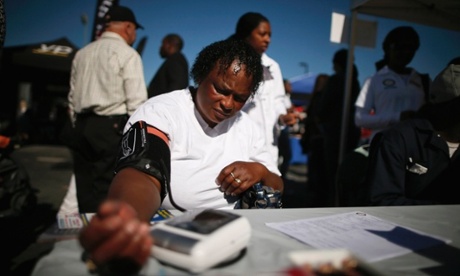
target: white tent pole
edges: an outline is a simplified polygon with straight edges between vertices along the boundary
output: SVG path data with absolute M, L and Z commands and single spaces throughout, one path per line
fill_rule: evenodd
M 339 158 L 338 163 L 340 165 L 344 157 L 347 140 L 347 134 L 348 120 L 349 116 L 354 116 L 354 114 L 349 114 L 350 110 L 349 105 L 350 107 L 352 85 L 353 81 L 352 80 L 353 73 L 354 55 L 356 24 L 357 11 L 354 9 L 352 9 L 350 24 L 349 29 L 349 46 L 347 60 L 345 91 L 343 101 L 343 108 L 341 130 L 340 144 L 339 151 Z M 337 181 L 335 181 L 335 205 L 339 207 L 339 189 Z

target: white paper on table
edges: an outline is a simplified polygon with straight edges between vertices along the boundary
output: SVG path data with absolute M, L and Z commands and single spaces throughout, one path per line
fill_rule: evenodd
M 428 234 L 392 223 L 362 212 L 356 211 L 341 214 L 305 219 L 274 223 L 266 223 L 266 225 L 298 240 L 319 249 L 346 248 L 362 259 L 368 262 L 373 262 L 402 255 L 417 250 L 445 243 L 450 243 L 451 241 L 447 239 Z

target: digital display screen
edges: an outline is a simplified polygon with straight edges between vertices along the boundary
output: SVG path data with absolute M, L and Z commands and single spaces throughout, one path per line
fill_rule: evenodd
M 190 215 L 190 214 L 175 218 L 170 221 L 166 222 L 167 225 L 182 229 L 188 230 L 194 232 L 201 234 L 209 234 L 224 225 L 238 218 L 238 215 L 222 211 L 210 209 L 208 209 L 199 213 Z

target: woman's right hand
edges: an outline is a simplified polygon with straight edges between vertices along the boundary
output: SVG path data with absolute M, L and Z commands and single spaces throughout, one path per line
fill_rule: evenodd
M 150 234 L 150 227 L 148 223 L 142 222 L 138 219 L 136 211 L 128 204 L 124 202 L 114 201 L 107 201 L 102 203 L 96 215 L 92 217 L 88 225 L 81 230 L 79 237 L 79 242 L 88 254 L 89 259 L 97 266 L 109 264 L 113 260 L 128 260 L 134 263 L 140 269 L 147 261 L 150 253 L 153 240 Z

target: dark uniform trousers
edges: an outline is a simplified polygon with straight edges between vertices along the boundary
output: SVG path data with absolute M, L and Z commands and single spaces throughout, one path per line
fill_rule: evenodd
M 82 114 L 78 114 L 73 131 L 72 141 L 68 141 L 72 152 L 78 203 L 80 213 L 95 213 L 99 205 L 107 196 L 110 184 L 114 174 L 114 169 L 122 135 L 123 128 L 127 121 L 129 115 L 100 116 L 93 113 L 86 113 Z

